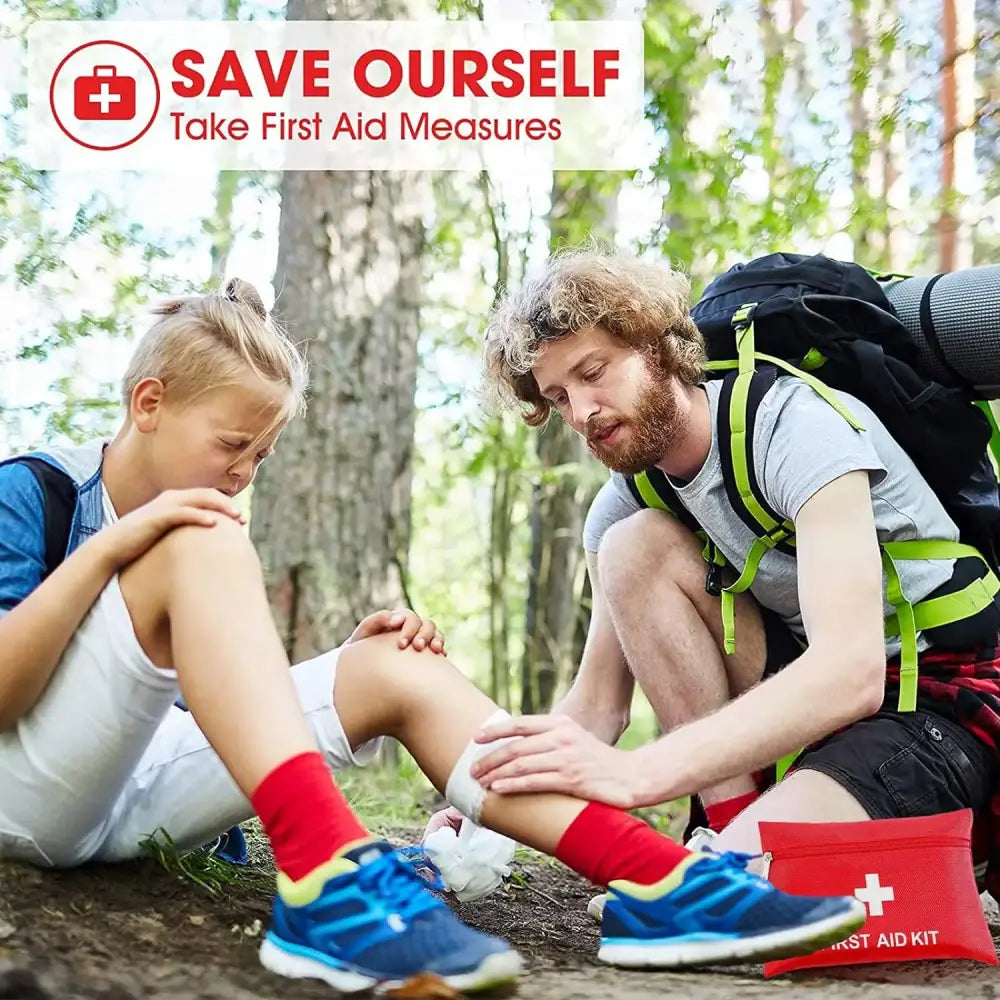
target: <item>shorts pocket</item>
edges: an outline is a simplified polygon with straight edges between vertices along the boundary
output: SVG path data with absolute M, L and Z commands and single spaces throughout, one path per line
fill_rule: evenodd
M 907 817 L 936 814 L 969 808 L 978 813 L 987 798 L 991 768 L 975 765 L 966 750 L 950 732 L 950 727 L 945 721 L 924 715 L 923 719 L 915 718 L 913 736 L 901 749 L 876 768 L 876 775 L 892 798 L 900 816 Z

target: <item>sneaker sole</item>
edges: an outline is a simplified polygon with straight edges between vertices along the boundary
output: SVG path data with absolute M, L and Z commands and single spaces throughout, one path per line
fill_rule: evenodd
M 718 965 L 742 963 L 749 960 L 764 961 L 807 955 L 845 939 L 864 924 L 866 917 L 865 906 L 859 902 L 850 911 L 811 924 L 747 938 L 673 941 L 669 939 L 645 941 L 602 943 L 598 953 L 598 959 L 612 965 L 633 968 L 653 967 L 662 968 L 680 968 L 699 965 Z
M 355 993 L 373 989 L 377 994 L 406 985 L 404 980 L 382 980 L 358 970 L 343 966 L 334 966 L 304 954 L 290 952 L 271 939 L 264 939 L 259 950 L 260 963 L 270 971 L 290 979 L 317 979 L 344 993 Z M 467 993 L 474 993 L 499 987 L 516 981 L 523 967 L 521 956 L 514 950 L 489 954 L 476 969 L 466 973 L 440 977 L 450 988 Z

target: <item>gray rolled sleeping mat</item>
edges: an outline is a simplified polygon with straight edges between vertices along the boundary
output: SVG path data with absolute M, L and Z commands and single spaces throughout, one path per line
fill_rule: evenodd
M 933 377 L 945 385 L 965 385 L 973 388 L 981 399 L 1000 399 L 1000 265 L 991 265 L 938 275 L 882 279 L 883 288 L 900 319 L 915 338 L 920 348 L 921 360 Z

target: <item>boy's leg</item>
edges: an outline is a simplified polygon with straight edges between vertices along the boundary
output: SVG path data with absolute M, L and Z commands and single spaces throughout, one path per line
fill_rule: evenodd
M 190 851 L 216 839 L 221 833 L 253 816 L 253 806 L 234 781 L 190 713 L 173 706 L 155 734 L 116 803 L 102 839 L 94 851 L 95 859 L 112 862 L 134 859 L 142 854 L 142 843 L 155 829 L 165 829 L 180 852 Z M 340 650 L 336 649 L 291 667 L 291 675 L 300 705 L 329 770 L 335 772 L 348 767 L 367 765 L 377 754 L 380 740 L 352 748 L 341 726 L 333 704 L 332 691 Z
M 401 739 L 439 789 L 447 789 L 472 813 L 481 805 L 483 822 L 521 841 L 556 855 L 587 877 L 602 884 L 613 883 L 617 898 L 605 923 L 606 958 L 628 964 L 693 964 L 814 948 L 852 932 L 864 914 L 852 901 L 801 901 L 778 894 L 727 861 L 692 855 L 621 811 L 558 795 L 506 796 L 485 795 L 468 776 L 470 742 L 484 721 L 496 712 L 496 706 L 443 657 L 399 649 L 391 634 L 341 648 L 334 675 L 333 653 L 292 669 L 300 693 L 329 670 L 335 713 L 322 706 L 309 713 L 324 747 L 333 747 L 342 735 L 355 749 L 384 733 Z M 201 787 L 213 789 L 210 808 L 219 808 L 225 793 L 215 781 L 221 766 L 204 743 L 200 755 L 161 763 L 159 796 L 149 796 L 147 823 L 155 824 L 158 805 L 199 800 Z M 678 945 L 676 920 L 681 907 L 687 931 L 703 930 L 706 940 Z M 765 903 L 770 923 L 765 931 L 753 923 L 753 903 Z M 231 810 L 215 817 L 216 831 L 235 818 Z M 237 808 L 243 800 L 232 784 L 230 800 Z M 741 927 L 735 928 L 727 912 L 740 915 Z M 343 761 L 350 752 L 342 750 L 330 762 Z M 712 913 L 703 912 L 708 895 L 712 897 Z M 697 888 L 712 883 L 712 894 Z
M 407 747 L 431 781 L 468 815 L 513 838 L 555 856 L 597 884 L 609 884 L 614 898 L 605 913 L 601 956 L 624 965 L 680 965 L 810 951 L 848 935 L 864 921 L 864 908 L 854 900 L 808 900 L 790 898 L 745 872 L 739 862 L 688 852 L 623 811 L 565 796 L 544 794 L 501 796 L 484 792 L 467 774 L 473 759 L 490 749 L 472 741 L 484 722 L 498 711 L 494 704 L 442 657 L 400 651 L 391 636 L 367 640 L 341 650 L 334 695 L 340 721 L 353 746 L 384 733 L 395 736 Z

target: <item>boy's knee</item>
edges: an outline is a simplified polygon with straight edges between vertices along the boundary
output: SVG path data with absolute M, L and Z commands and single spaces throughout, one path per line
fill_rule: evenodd
M 399 728 L 421 699 L 440 689 L 441 675 L 432 673 L 434 667 L 449 666 L 443 658 L 426 650 L 419 652 L 398 647 L 399 632 L 392 632 L 359 640 L 342 647 L 338 656 L 334 692 L 334 700 L 340 720 L 346 732 L 354 736 L 360 733 L 363 740 L 382 735 L 398 736 Z
M 257 561 L 257 555 L 249 538 L 239 523 L 228 517 L 220 515 L 218 522 L 213 526 L 184 525 L 173 529 L 162 538 L 155 548 L 160 556 L 173 564 L 179 563 L 185 566 L 192 563 L 199 564 L 224 560 L 246 560 Z
M 416 651 L 411 648 L 400 649 L 398 645 L 399 632 L 391 632 L 355 641 L 342 648 L 338 661 L 338 683 L 341 676 L 345 677 L 344 687 L 353 689 L 357 686 L 367 692 L 366 696 L 394 700 L 396 695 L 409 698 L 415 693 L 426 693 L 445 681 L 443 673 L 458 673 L 457 669 L 445 658 L 428 650 Z

